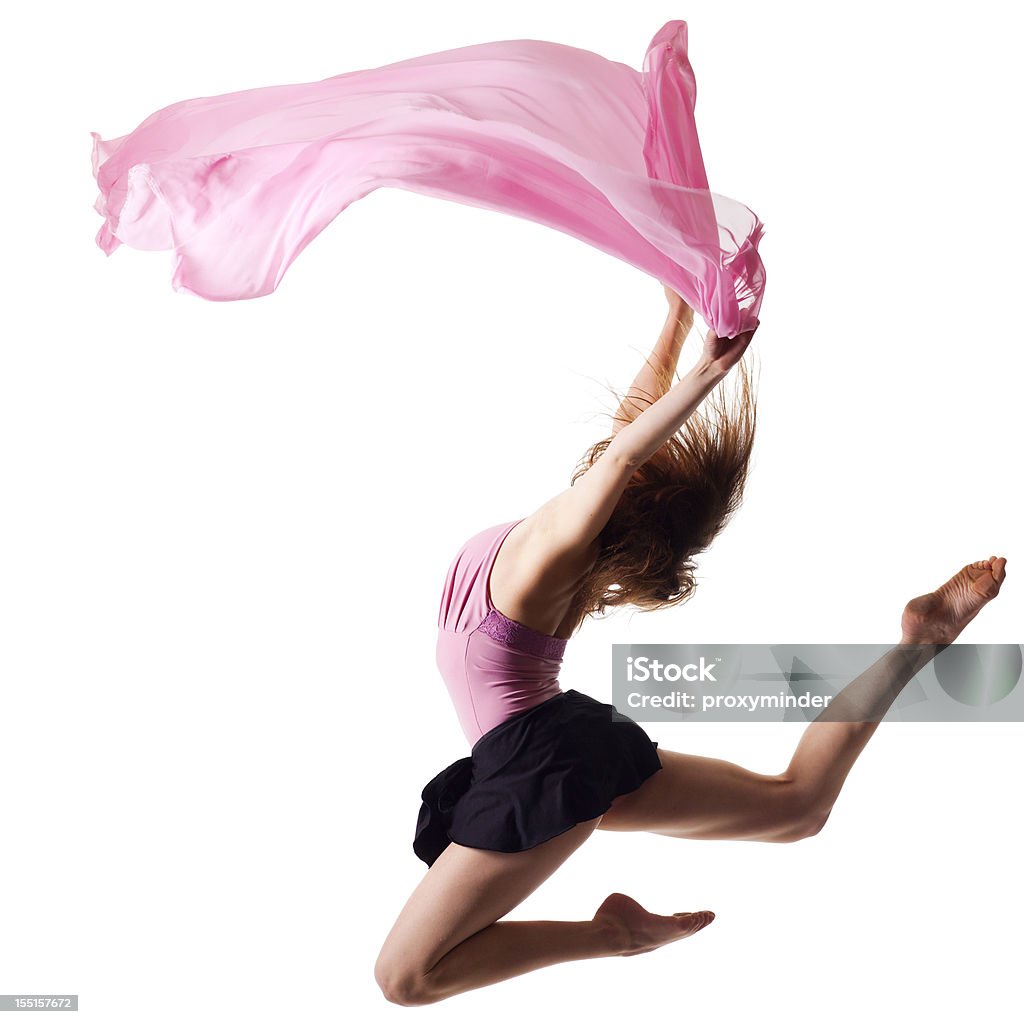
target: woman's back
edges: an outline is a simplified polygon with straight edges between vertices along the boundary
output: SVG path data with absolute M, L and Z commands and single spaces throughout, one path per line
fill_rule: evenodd
M 469 539 L 458 552 L 447 573 L 438 614 L 437 663 L 459 717 L 460 724 L 471 745 L 492 728 L 560 693 L 558 674 L 567 641 L 530 628 L 504 615 L 492 603 L 489 584 L 493 566 L 504 540 L 522 519 L 487 528 Z

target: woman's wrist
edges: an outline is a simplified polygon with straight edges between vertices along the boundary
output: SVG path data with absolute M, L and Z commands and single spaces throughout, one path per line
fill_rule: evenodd
M 721 368 L 717 362 L 702 356 L 693 367 L 690 372 L 694 379 L 714 386 L 728 375 L 728 371 Z

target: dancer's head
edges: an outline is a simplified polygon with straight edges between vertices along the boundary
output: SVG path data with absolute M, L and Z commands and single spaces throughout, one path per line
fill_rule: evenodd
M 696 586 L 694 556 L 708 547 L 738 507 L 742 498 L 755 433 L 756 397 L 750 371 L 745 360 L 736 366 L 732 394 L 718 389 L 667 443 L 636 471 L 601 535 L 601 553 L 577 594 L 576 606 L 581 616 L 626 604 L 648 611 L 680 603 L 690 597 Z M 592 446 L 581 460 L 573 476 L 573 483 L 599 458 L 611 441 L 610 436 Z

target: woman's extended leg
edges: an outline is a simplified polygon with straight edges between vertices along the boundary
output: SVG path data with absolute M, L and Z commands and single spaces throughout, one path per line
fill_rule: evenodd
M 412 894 L 387 937 L 375 967 L 376 978 L 387 999 L 405 1005 L 427 1004 L 546 966 L 567 961 L 642 952 L 694 933 L 713 919 L 710 913 L 661 916 L 650 914 L 623 894 L 610 895 L 590 921 L 498 921 L 527 897 L 591 835 L 599 822 L 599 818 L 581 824 L 531 850 L 508 854 L 451 845 L 438 858 Z
M 943 647 L 951 643 L 987 602 L 995 597 L 1005 576 L 1005 558 L 992 558 L 969 565 L 936 591 L 910 601 L 904 612 L 902 641 L 844 689 L 820 717 L 807 728 L 785 772 L 777 776 L 754 773 L 726 761 L 658 749 L 663 767 L 636 791 L 619 798 L 603 817 L 599 828 L 612 831 L 649 831 L 676 837 L 790 842 L 816 834 L 822 828 L 854 763 L 901 689 Z

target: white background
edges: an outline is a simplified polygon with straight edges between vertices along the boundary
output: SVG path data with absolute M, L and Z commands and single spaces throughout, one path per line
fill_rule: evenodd
M 1009 4 L 552 4 L 117 3 L 19 6 L 6 14 L 3 48 L 5 322 L 0 383 L 0 611 L 0 993 L 79 993 L 82 1022 L 425 1020 L 652 1019 L 811 1021 L 1008 1019 L 1014 1014 L 1020 911 L 1020 724 L 884 725 L 856 767 L 824 832 L 801 845 L 698 843 L 599 832 L 512 917 L 587 920 L 607 893 L 621 889 L 659 913 L 710 907 L 719 917 L 705 933 L 643 957 L 565 964 L 416 1011 L 386 1004 L 371 976 L 377 948 L 424 868 L 409 847 L 422 784 L 467 749 L 432 658 L 439 590 L 452 553 L 476 530 L 526 514 L 561 487 L 611 407 L 605 385 L 625 387 L 664 319 L 661 285 L 628 265 L 537 224 L 396 190 L 382 190 L 351 206 L 300 256 L 275 294 L 252 302 L 210 303 L 170 289 L 172 254 L 97 249 L 89 130 L 114 139 L 176 99 L 327 76 L 482 41 L 537 37 L 583 47 L 639 68 L 650 37 L 670 18 L 688 19 L 702 144 L 712 187 L 747 203 L 764 219 L 768 284 L 755 346 L 761 369 L 759 441 L 744 508 L 701 563 L 699 593 L 685 608 L 588 624 L 567 651 L 562 684 L 609 700 L 612 642 L 883 643 L 897 639 L 902 604 L 978 557 L 1008 556 L 1005 591 L 964 633 L 964 642 L 1021 642 L 1019 462 L 1021 386 L 1018 49 L 1023 17 Z M 649 725 L 662 746 L 732 759 L 761 772 L 784 769 L 800 727 Z

